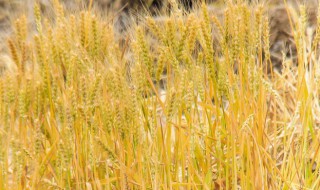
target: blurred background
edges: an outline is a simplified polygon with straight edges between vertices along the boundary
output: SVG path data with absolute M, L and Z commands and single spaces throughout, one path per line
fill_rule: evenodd
M 163 15 L 170 8 L 168 0 L 92 0 L 92 7 L 96 10 L 103 15 L 109 15 L 116 20 L 115 23 L 122 23 L 122 25 L 125 25 L 130 21 L 126 20 L 129 16 L 129 15 L 140 16 L 144 11 L 153 16 L 159 15 Z M 49 19 L 54 17 L 50 16 L 53 14 L 53 5 L 52 5 L 55 0 L 0 0 L 0 40 L 5 38 L 11 34 L 12 28 L 14 22 L 19 16 L 23 14 L 27 15 L 28 19 L 32 24 L 33 20 L 33 9 L 35 3 L 39 3 L 44 17 Z M 90 0 L 56 0 L 62 3 L 65 7 L 67 13 L 72 13 L 88 8 L 90 4 Z M 181 6 L 187 11 L 191 10 L 198 1 L 192 0 L 178 0 Z M 223 4 L 223 1 L 219 0 L 208 0 L 207 3 L 214 3 L 218 6 Z M 0 47 L 4 48 L 1 44 Z
M 97 9 L 101 11 L 101 13 L 111 13 L 126 12 L 124 13 L 147 11 L 153 15 L 158 15 L 164 12 L 170 8 L 168 0 L 93 0 L 93 6 Z M 8 29 L 15 18 L 22 13 L 24 13 L 30 17 L 34 16 L 33 15 L 33 7 L 35 2 L 38 2 L 44 15 L 50 16 L 52 12 L 52 1 L 56 0 L 0 0 L 0 30 L 4 30 Z M 60 0 L 69 12 L 73 12 L 84 8 L 89 6 L 91 0 Z M 297 5 L 303 4 L 307 6 L 311 13 L 318 8 L 318 0 L 286 0 L 290 5 L 294 7 L 298 7 Z M 262 3 L 271 7 L 269 8 L 274 8 L 276 6 L 283 6 L 283 0 L 247 0 L 253 3 L 264 2 Z M 201 0 L 177 0 L 184 9 L 188 11 L 201 2 Z M 205 2 L 214 6 L 223 6 L 225 0 L 206 0 Z M 285 15 L 277 15 L 280 17 L 285 17 Z
M 280 67 L 282 59 L 284 54 L 294 60 L 296 52 L 291 29 L 288 17 L 289 13 L 294 20 L 296 14 L 298 14 L 300 5 L 304 5 L 307 7 L 309 26 L 314 32 L 316 26 L 318 5 L 318 0 L 286 0 L 288 6 L 285 6 L 283 0 L 247 0 L 254 4 L 263 3 L 265 12 L 269 15 L 270 25 L 270 48 L 272 61 L 275 67 Z M 92 7 L 103 15 L 106 14 L 112 15 L 119 31 L 125 30 L 126 26 L 130 24 L 129 16 L 141 16 L 145 12 L 154 17 L 165 15 L 170 8 L 169 0 L 92 0 Z M 0 0 L 0 40 L 3 40 L 11 34 L 14 21 L 20 14 L 26 14 L 30 22 L 33 22 L 33 8 L 35 2 L 39 3 L 42 11 L 43 15 L 49 19 L 52 18 L 53 10 L 52 2 L 57 0 Z M 89 7 L 90 0 L 59 0 L 65 7 L 68 13 L 73 13 Z M 218 18 L 223 18 L 221 14 L 226 0 L 206 0 L 206 4 L 210 4 L 210 14 L 214 15 L 218 15 Z M 202 1 L 198 0 L 177 0 L 179 3 L 181 8 L 187 12 L 195 8 Z M 0 51 L 5 50 L 5 43 L 0 45 Z

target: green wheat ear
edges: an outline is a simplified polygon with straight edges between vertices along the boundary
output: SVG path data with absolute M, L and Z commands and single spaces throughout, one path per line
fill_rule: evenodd
M 42 32 L 42 24 L 41 22 L 42 20 L 40 6 L 39 4 L 35 4 L 34 9 L 34 15 L 36 24 L 37 32 L 41 34 Z

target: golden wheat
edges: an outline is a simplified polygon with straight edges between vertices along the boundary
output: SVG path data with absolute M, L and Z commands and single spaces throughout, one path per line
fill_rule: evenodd
M 11 64 L 1 71 L 0 84 L 0 189 L 222 189 L 319 189 L 319 128 L 320 121 L 319 92 L 319 55 L 317 51 L 319 32 L 317 27 L 313 42 L 308 31 L 307 9 L 303 5 L 291 22 L 299 64 L 296 68 L 284 54 L 283 69 L 281 73 L 274 71 L 269 76 L 272 64 L 270 48 L 270 21 L 265 13 L 266 5 L 230 0 L 224 6 L 224 19 L 220 20 L 210 12 L 204 3 L 190 13 L 185 13 L 176 1 L 169 1 L 172 7 L 162 22 L 150 16 L 134 24 L 118 37 L 112 18 L 106 18 L 92 9 L 68 14 L 59 1 L 54 0 L 54 16 L 51 22 L 42 15 L 40 6 L 36 4 L 34 10 L 36 32 L 30 32 L 27 19 L 24 15 L 14 23 L 15 31 L 8 40 L 8 48 L 12 59 L 0 58 Z

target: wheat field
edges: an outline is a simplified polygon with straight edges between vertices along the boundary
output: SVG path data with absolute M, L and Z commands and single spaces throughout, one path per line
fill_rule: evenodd
M 198 3 L 191 9 L 187 9 L 175 0 L 168 0 L 166 11 L 157 10 L 157 17 L 149 10 L 127 14 L 128 22 L 120 32 L 115 18 L 120 14 L 119 10 L 106 14 L 95 8 L 93 1 L 71 12 L 60 0 L 52 0 L 48 5 L 52 13 L 47 14 L 40 3 L 31 4 L 32 13 L 22 11 L 9 23 L 12 28 L 4 37 L 6 44 L 0 52 L 0 189 L 93 189 L 97 190 L 130 189 L 276 189 L 320 189 L 319 163 L 320 133 L 320 59 L 318 51 L 320 38 L 320 18 L 317 14 L 317 4 L 313 12 L 308 4 L 283 2 L 276 10 L 269 1 L 228 0 L 218 3 L 216 9 L 212 9 L 213 4 Z

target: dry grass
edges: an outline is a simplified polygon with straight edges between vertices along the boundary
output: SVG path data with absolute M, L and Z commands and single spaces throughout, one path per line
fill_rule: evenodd
M 14 34 L 7 40 L 11 58 L 2 56 L 3 63 L 10 65 L 10 69 L 1 69 L 0 90 L 0 189 L 240 189 L 319 189 L 319 127 L 320 122 L 319 91 L 320 68 L 319 64 L 318 45 L 320 37 L 320 19 L 316 28 L 315 35 L 308 29 L 306 8 L 302 5 L 298 12 L 288 6 L 290 25 L 297 54 L 298 66 L 294 66 L 292 57 L 284 55 L 282 73 L 265 71 L 271 64 L 269 20 L 265 13 L 267 7 L 242 1 L 229 1 L 226 5 L 222 22 L 208 12 L 207 6 L 203 4 L 200 9 L 184 15 L 173 0 L 171 13 L 159 23 L 151 17 L 147 17 L 127 30 L 127 36 L 118 39 L 110 18 L 101 17 L 89 10 L 71 15 L 66 13 L 59 1 L 55 0 L 53 5 L 54 23 L 43 17 L 39 5 L 35 6 L 34 23 L 37 33 L 29 33 L 27 17 L 21 16 L 14 24 Z

